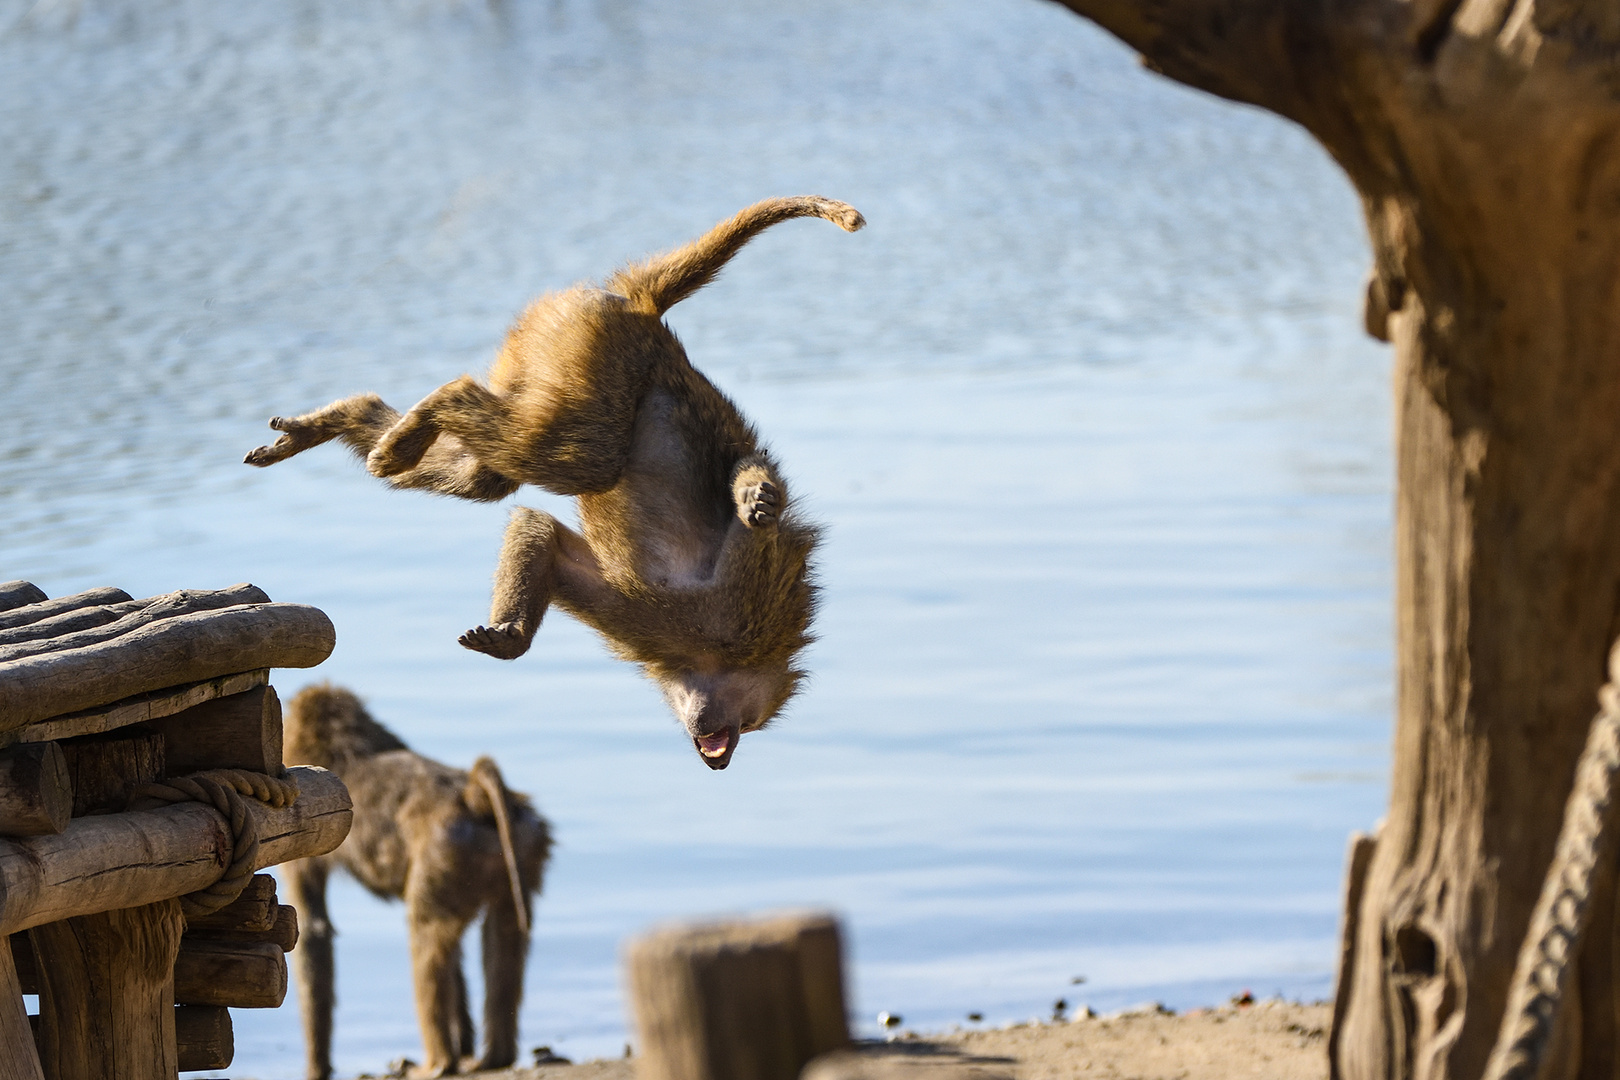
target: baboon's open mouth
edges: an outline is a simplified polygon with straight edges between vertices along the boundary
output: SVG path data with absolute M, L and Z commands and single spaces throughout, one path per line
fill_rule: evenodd
M 738 731 L 734 728 L 729 728 L 722 731 L 694 737 L 693 741 L 704 761 L 710 768 L 718 770 L 726 767 L 738 741 Z

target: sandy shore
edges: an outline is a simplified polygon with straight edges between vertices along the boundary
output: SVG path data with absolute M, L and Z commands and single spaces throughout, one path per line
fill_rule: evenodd
M 1057 1023 L 1029 1023 L 1002 1028 L 905 1037 L 889 1043 L 864 1046 L 842 1061 L 818 1063 L 806 1080 L 1016 1080 L 1067 1080 L 1071 1078 L 1117 1078 L 1121 1080 L 1326 1080 L 1325 1044 L 1329 1013 L 1328 1006 L 1260 1002 L 1246 1007 L 1226 1006 L 1179 1015 L 1143 1012 Z M 634 1059 L 513 1070 L 484 1076 L 503 1080 L 635 1080 Z

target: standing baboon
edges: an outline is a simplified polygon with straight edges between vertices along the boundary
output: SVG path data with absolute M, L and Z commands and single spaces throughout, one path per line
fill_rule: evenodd
M 483 912 L 484 1050 L 478 1069 L 512 1066 L 517 1052 L 517 1020 L 528 948 L 533 895 L 539 892 L 550 845 L 548 825 L 523 795 L 507 790 L 493 761 L 483 756 L 467 771 L 451 768 L 412 752 L 369 714 L 357 697 L 348 690 L 324 685 L 305 688 L 288 703 L 285 721 L 285 759 L 291 763 L 320 765 L 340 775 L 353 799 L 353 824 L 347 839 L 329 855 L 287 863 L 282 869 L 303 930 L 294 957 L 305 1030 L 309 1080 L 329 1080 L 334 994 L 333 931 L 326 908 L 326 883 L 332 867 L 341 867 L 377 896 L 405 901 L 417 1010 L 426 1053 L 419 1075 L 438 1077 L 460 1071 L 460 1059 L 474 1053 L 473 1031 L 461 962 L 460 940 L 471 921 Z
M 816 594 L 808 565 L 818 532 L 792 514 L 778 469 L 733 404 L 693 367 L 662 316 L 672 305 L 707 284 L 749 239 L 771 225 L 796 217 L 820 216 L 854 232 L 865 221 L 845 203 L 810 196 L 758 202 L 686 247 L 620 270 L 601 288 L 581 285 L 537 300 L 517 320 L 483 385 L 468 375 L 440 387 L 402 416 L 373 394 L 357 395 L 294 419 L 272 418 L 278 441 L 248 453 L 247 463 L 264 467 L 337 437 L 365 459 L 369 470 L 393 484 L 476 500 L 498 500 L 526 483 L 578 498 L 579 533 L 535 509 L 518 508 L 509 526 L 498 564 L 490 622 L 460 636 L 461 645 L 506 660 L 524 654 L 552 601 L 602 634 L 615 650 L 654 677 L 708 766 L 725 769 L 742 733 L 762 728 L 793 694 L 803 674 L 792 662 L 808 641 Z

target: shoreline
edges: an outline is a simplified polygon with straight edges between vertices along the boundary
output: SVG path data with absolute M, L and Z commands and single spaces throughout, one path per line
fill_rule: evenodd
M 1065 1021 L 1021 1021 L 994 1028 L 960 1029 L 939 1033 L 906 1032 L 887 1042 L 859 1042 L 850 1050 L 819 1060 L 806 1070 L 805 1080 L 890 1080 L 1068 1080 L 1075 1077 L 1129 1080 L 1327 1080 L 1326 1039 L 1332 1007 L 1327 1003 L 1303 1004 L 1271 999 L 1247 1005 L 1229 1004 L 1177 1014 L 1150 1005 L 1097 1016 L 1081 1016 Z M 488 1080 L 635 1080 L 636 1058 L 623 1058 L 516 1068 L 477 1075 Z

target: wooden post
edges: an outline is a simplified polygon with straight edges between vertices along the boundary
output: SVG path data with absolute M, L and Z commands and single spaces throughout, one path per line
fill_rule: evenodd
M 53 1080 L 174 1080 L 178 1067 L 174 1022 L 173 967 L 184 925 L 177 900 L 167 900 L 141 907 L 84 915 L 34 928 L 30 935 L 39 956 L 40 1002 L 39 1054 L 46 1074 Z
M 642 1052 L 637 1074 L 640 1080 L 795 1080 L 810 1059 L 849 1044 L 844 1000 L 839 930 L 832 916 L 812 914 L 664 929 L 631 942 L 625 954 L 628 980 Z
M 25 837 L 60 833 L 67 825 L 72 810 L 73 790 L 64 753 L 56 743 L 24 743 L 0 750 L 0 836 Z
M 0 1080 L 45 1080 L 23 1001 L 23 993 L 14 964 L 11 947 L 0 947 Z

